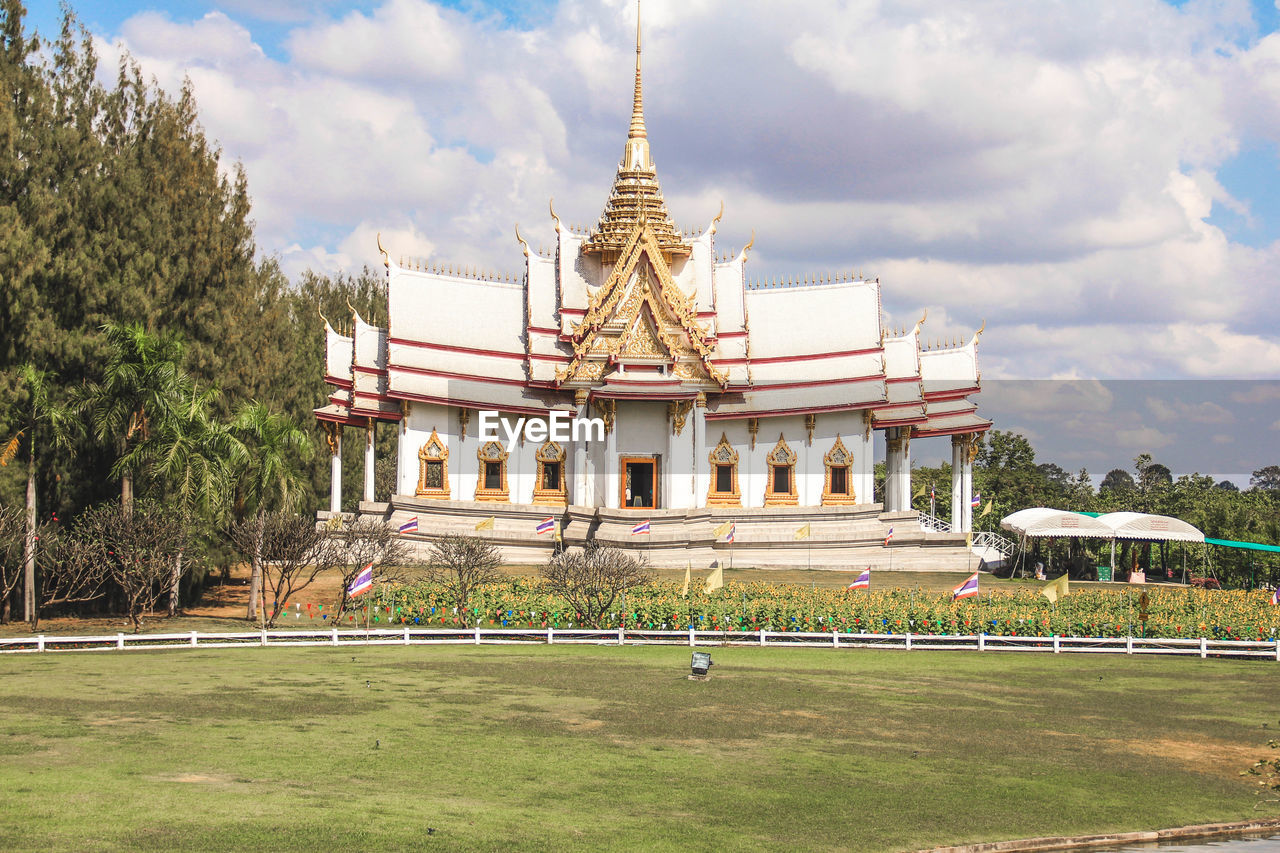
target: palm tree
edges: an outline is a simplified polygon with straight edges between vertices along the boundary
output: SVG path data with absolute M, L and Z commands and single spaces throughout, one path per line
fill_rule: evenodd
M 127 458 L 134 446 L 151 438 L 153 421 L 163 417 L 166 408 L 177 404 L 183 388 L 190 384 L 181 368 L 182 345 L 174 336 L 147 333 L 140 324 L 123 325 L 112 323 L 102 326 L 109 348 L 100 381 L 86 384 L 79 394 L 77 407 L 85 416 L 97 441 L 115 444 L 118 459 Z M 121 501 L 126 514 L 131 511 L 133 500 L 133 467 L 117 463 L 116 470 L 121 479 Z
M 28 398 L 23 417 L 23 428 L 12 437 L 0 453 L 0 464 L 5 465 L 15 456 L 24 436 L 27 443 L 26 519 L 24 541 L 24 621 L 31 622 L 35 619 L 35 576 L 37 540 L 36 530 L 37 513 L 36 490 L 37 447 L 67 449 L 71 447 L 73 421 L 68 408 L 54 401 L 51 384 L 53 376 L 27 363 L 19 368 L 20 384 L 26 388 Z
M 229 427 L 212 416 L 212 409 L 219 395 L 217 389 L 203 390 L 183 382 L 178 401 L 167 405 L 162 416 L 153 422 L 150 435 L 117 461 L 112 473 L 119 477 L 130 471 L 143 473 L 167 486 L 170 498 L 185 525 L 197 517 L 213 520 L 222 515 L 229 505 L 231 461 L 235 452 L 235 443 Z M 180 600 L 180 588 L 186 548 L 177 549 L 170 579 L 168 608 L 170 617 L 176 615 Z
M 232 434 L 235 440 L 233 461 L 237 475 L 239 494 L 236 501 L 244 507 L 252 507 L 257 517 L 258 537 L 253 549 L 250 595 L 247 617 L 251 619 L 257 616 L 262 585 L 262 550 L 261 533 L 271 504 L 282 509 L 295 508 L 304 496 L 302 489 L 307 480 L 299 463 L 310 458 L 312 451 L 311 439 L 286 415 L 275 413 L 262 403 L 251 402 L 243 406 L 232 425 Z

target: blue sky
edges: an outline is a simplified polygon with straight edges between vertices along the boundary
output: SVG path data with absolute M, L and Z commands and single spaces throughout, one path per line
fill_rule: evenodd
M 852 4 L 838 0 L 645 0 L 646 119 L 664 191 L 678 225 L 704 228 L 724 200 L 717 248 L 733 252 L 756 233 L 748 276 L 762 279 L 855 270 L 882 278 L 886 326 L 910 325 L 928 308 L 924 339 L 967 337 L 985 320 L 980 363 L 986 380 L 1268 380 L 1280 378 L 1280 15 L 1275 0 L 1075 0 L 1067 2 L 917 0 Z M 536 244 L 550 242 L 549 199 L 566 222 L 589 224 L 599 215 L 621 150 L 629 110 L 635 17 L 633 0 L 480 3 L 419 0 L 244 0 L 149 2 L 82 0 L 74 8 L 95 37 L 107 71 L 123 46 L 169 91 L 191 76 L 205 129 L 248 174 L 260 246 L 288 272 L 354 270 L 377 263 L 376 233 L 393 252 L 514 273 L 521 263 L 514 223 Z M 30 21 L 51 35 L 59 24 L 57 2 L 30 3 Z M 1278 420 L 1257 426 L 1257 442 L 1276 443 Z M 1219 453 L 1213 466 L 1242 467 Z

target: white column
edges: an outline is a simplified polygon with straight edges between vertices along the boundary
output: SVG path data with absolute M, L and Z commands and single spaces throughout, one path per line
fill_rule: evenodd
M 907 427 L 902 430 L 900 455 L 899 498 L 900 503 L 899 511 L 911 511 L 912 485 L 910 451 L 909 447 L 911 427 Z
M 573 454 L 574 486 L 571 497 L 572 501 L 577 505 L 590 506 L 596 502 L 590 492 L 590 479 L 587 467 L 587 440 L 573 441 Z M 589 418 L 589 403 L 585 392 L 580 392 L 580 396 L 574 401 L 578 404 L 576 418 L 585 421 Z
M 901 443 L 899 436 L 899 429 L 895 427 L 889 427 L 885 432 L 886 455 L 885 460 L 885 483 L 883 501 L 885 511 L 890 512 L 898 511 L 900 505 Z
M 971 504 L 971 500 L 973 495 L 972 466 L 970 449 L 972 436 L 965 436 L 965 441 L 963 447 L 963 492 L 962 507 L 964 518 L 963 532 L 970 532 L 972 528 L 973 509 Z
M 704 393 L 699 393 L 691 411 L 693 450 L 693 458 L 691 468 L 692 506 L 700 507 L 705 505 L 705 498 L 710 482 L 704 483 L 702 473 L 705 468 L 709 473 L 709 461 L 706 457 L 706 422 L 705 415 L 706 399 Z
M 967 466 L 967 448 L 964 436 L 954 434 L 951 441 L 952 447 L 952 470 L 951 515 L 953 532 L 965 532 L 964 525 L 964 504 L 968 502 L 964 495 L 964 470 Z
M 366 429 L 366 443 L 364 463 L 364 501 L 372 503 L 375 499 L 375 421 L 370 417 Z
M 331 453 L 331 479 L 330 512 L 338 514 L 341 510 L 341 478 L 342 474 L 341 451 L 342 427 L 335 423 L 329 433 L 329 446 Z
M 605 471 L 604 482 L 605 486 L 604 505 L 609 508 L 619 508 L 621 484 L 617 448 L 617 419 L 616 400 L 605 400 L 605 406 L 612 409 L 612 414 L 606 418 L 606 433 L 603 451 L 603 462 Z

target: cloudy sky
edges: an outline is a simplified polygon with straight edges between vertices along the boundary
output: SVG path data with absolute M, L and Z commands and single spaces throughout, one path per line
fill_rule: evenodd
M 926 339 L 967 336 L 985 319 L 981 357 L 985 379 L 1271 379 L 1280 377 L 1280 160 L 1280 17 L 1275 0 L 839 0 L 645 0 L 645 109 L 653 151 L 671 210 L 680 226 L 704 228 L 724 200 L 718 247 L 735 250 L 757 233 L 748 273 L 761 278 L 855 270 L 882 278 L 887 324 L 910 325 L 927 306 Z M 635 13 L 632 0 L 509 2 L 398 0 L 80 0 L 74 7 L 108 59 L 122 46 L 169 90 L 191 76 L 207 132 L 248 169 L 260 244 L 290 271 L 353 269 L 378 262 L 373 236 L 380 231 L 391 252 L 514 272 L 522 259 L 511 228 L 517 221 L 533 243 L 550 243 L 549 198 L 565 221 L 588 224 L 599 216 L 622 146 L 629 117 Z M 59 15 L 54 0 L 29 1 L 32 21 L 44 32 L 55 32 Z

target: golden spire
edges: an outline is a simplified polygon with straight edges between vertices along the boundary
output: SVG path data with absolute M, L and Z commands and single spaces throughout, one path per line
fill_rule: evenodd
M 612 264 L 634 230 L 647 224 L 661 249 L 672 255 L 688 255 L 691 250 L 671 220 L 664 201 L 650 153 L 643 113 L 641 54 L 640 4 L 637 0 L 636 68 L 632 115 L 626 145 L 605 210 L 595 228 L 583 244 L 583 252 L 601 254 L 606 262 Z
M 633 110 L 629 133 L 629 139 L 643 139 L 647 137 L 644 121 L 643 109 L 641 65 L 641 33 L 640 0 L 637 0 L 636 58 L 635 69 L 635 79 L 633 101 Z

